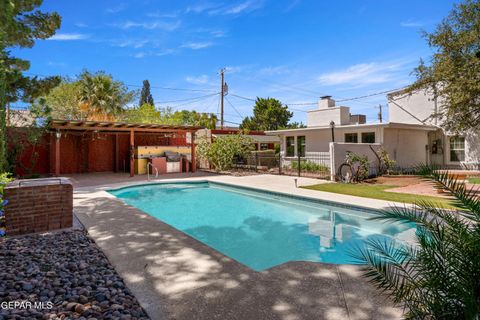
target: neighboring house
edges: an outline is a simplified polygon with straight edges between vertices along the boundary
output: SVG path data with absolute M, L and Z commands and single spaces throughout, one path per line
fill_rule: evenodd
M 418 91 L 412 94 L 405 93 L 402 89 L 387 95 L 389 103 L 389 117 L 390 121 L 429 126 L 434 125 L 436 130 L 428 133 L 428 163 L 442 166 L 471 168 L 478 169 L 480 162 L 480 128 L 459 134 L 453 134 L 448 132 L 442 128 L 440 120 L 433 116 L 438 112 L 441 105 L 441 99 L 437 99 L 431 94 L 425 91 Z
M 269 135 L 279 136 L 281 143 L 281 152 L 287 161 L 291 158 L 313 156 L 318 153 L 331 153 L 330 142 L 356 144 L 374 144 L 381 145 L 397 163 L 398 166 L 406 168 L 414 166 L 420 163 L 425 163 L 460 167 L 462 162 L 473 163 L 480 163 L 478 136 L 450 136 L 442 130 L 431 116 L 435 111 L 437 102 L 420 92 L 407 97 L 401 90 L 388 95 L 389 101 L 389 122 L 368 124 L 364 115 L 351 115 L 349 107 L 336 105 L 334 100 L 329 96 L 322 97 L 319 101 L 317 110 L 307 111 L 307 127 L 298 129 L 270 131 L 265 132 Z
M 254 142 L 255 146 L 255 150 L 272 150 L 275 148 L 275 144 L 280 144 L 280 140 L 277 136 L 266 135 L 264 131 L 252 131 L 244 132 L 238 128 L 226 128 L 224 129 L 201 129 L 196 133 L 197 141 L 203 137 L 207 138 L 208 141 L 212 142 L 216 138 L 227 135 L 237 134 L 241 133 L 250 137 Z

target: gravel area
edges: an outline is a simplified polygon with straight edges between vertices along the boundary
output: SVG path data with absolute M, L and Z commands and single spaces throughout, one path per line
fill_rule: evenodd
M 105 256 L 83 230 L 69 230 L 53 233 L 0 239 L 0 320 L 8 319 L 150 319 Z

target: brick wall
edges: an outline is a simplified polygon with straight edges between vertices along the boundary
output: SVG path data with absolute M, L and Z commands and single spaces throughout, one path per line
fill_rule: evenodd
M 5 187 L 5 198 L 9 201 L 5 208 L 5 212 L 6 234 L 10 236 L 39 232 L 71 227 L 73 220 L 73 187 L 71 183 L 68 179 L 54 179 L 47 179 L 17 180 Z

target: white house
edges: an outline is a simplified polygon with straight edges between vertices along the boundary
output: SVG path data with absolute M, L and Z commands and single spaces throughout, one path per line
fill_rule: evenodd
M 459 136 L 454 136 L 444 132 L 436 121 L 431 117 L 437 107 L 436 102 L 421 91 L 410 96 L 399 91 L 388 95 L 389 121 L 384 123 L 366 123 L 365 115 L 351 115 L 349 106 L 337 106 L 334 100 L 329 96 L 322 97 L 319 101 L 318 108 L 307 112 L 307 127 L 298 129 L 270 131 L 265 132 L 270 135 L 279 135 L 281 142 L 281 151 L 287 161 L 291 158 L 299 156 L 303 157 L 319 153 L 331 153 L 330 143 L 335 141 L 337 145 L 344 143 L 351 149 L 360 150 L 360 144 L 366 144 L 363 150 L 368 150 L 368 144 L 374 144 L 381 145 L 397 163 L 398 166 L 406 168 L 425 163 L 457 167 L 464 163 L 480 163 L 480 145 L 478 132 Z M 358 148 L 354 148 L 353 144 L 359 144 Z

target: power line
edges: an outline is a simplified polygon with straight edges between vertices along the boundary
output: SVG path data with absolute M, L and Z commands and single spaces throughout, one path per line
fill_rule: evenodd
M 386 94 L 397 91 L 402 89 L 404 88 L 397 88 L 399 89 L 394 89 L 378 92 L 366 95 L 350 98 L 340 99 L 342 100 L 337 100 L 337 102 L 342 102 L 355 100 L 362 99 L 370 97 L 379 95 Z
M 187 105 L 204 100 L 204 99 L 208 99 L 208 98 L 213 95 L 208 95 L 210 96 L 204 96 L 200 98 L 198 98 L 195 100 L 194 100 L 184 103 L 173 106 L 168 106 L 173 109 L 178 109 L 180 107 Z
M 245 118 L 244 117 L 236 108 L 229 100 L 226 96 L 225 99 L 229 104 L 241 118 Z
M 215 94 L 211 94 L 197 97 L 188 98 L 184 99 L 173 100 L 167 101 L 158 101 L 155 103 L 162 104 L 176 102 L 182 102 L 186 101 L 195 100 L 208 97 L 215 96 L 219 94 L 220 93 L 213 93 Z
M 211 89 L 201 89 L 183 88 L 179 88 L 163 86 L 150 86 L 150 88 L 157 89 L 165 90 L 180 91 L 201 92 L 214 92 L 217 90 Z M 32 76 L 43 77 L 53 77 L 50 75 L 45 75 L 32 73 L 28 72 L 24 72 L 24 74 Z M 144 85 L 130 84 L 126 84 L 124 83 L 125 86 L 130 87 L 142 88 L 143 86 Z

